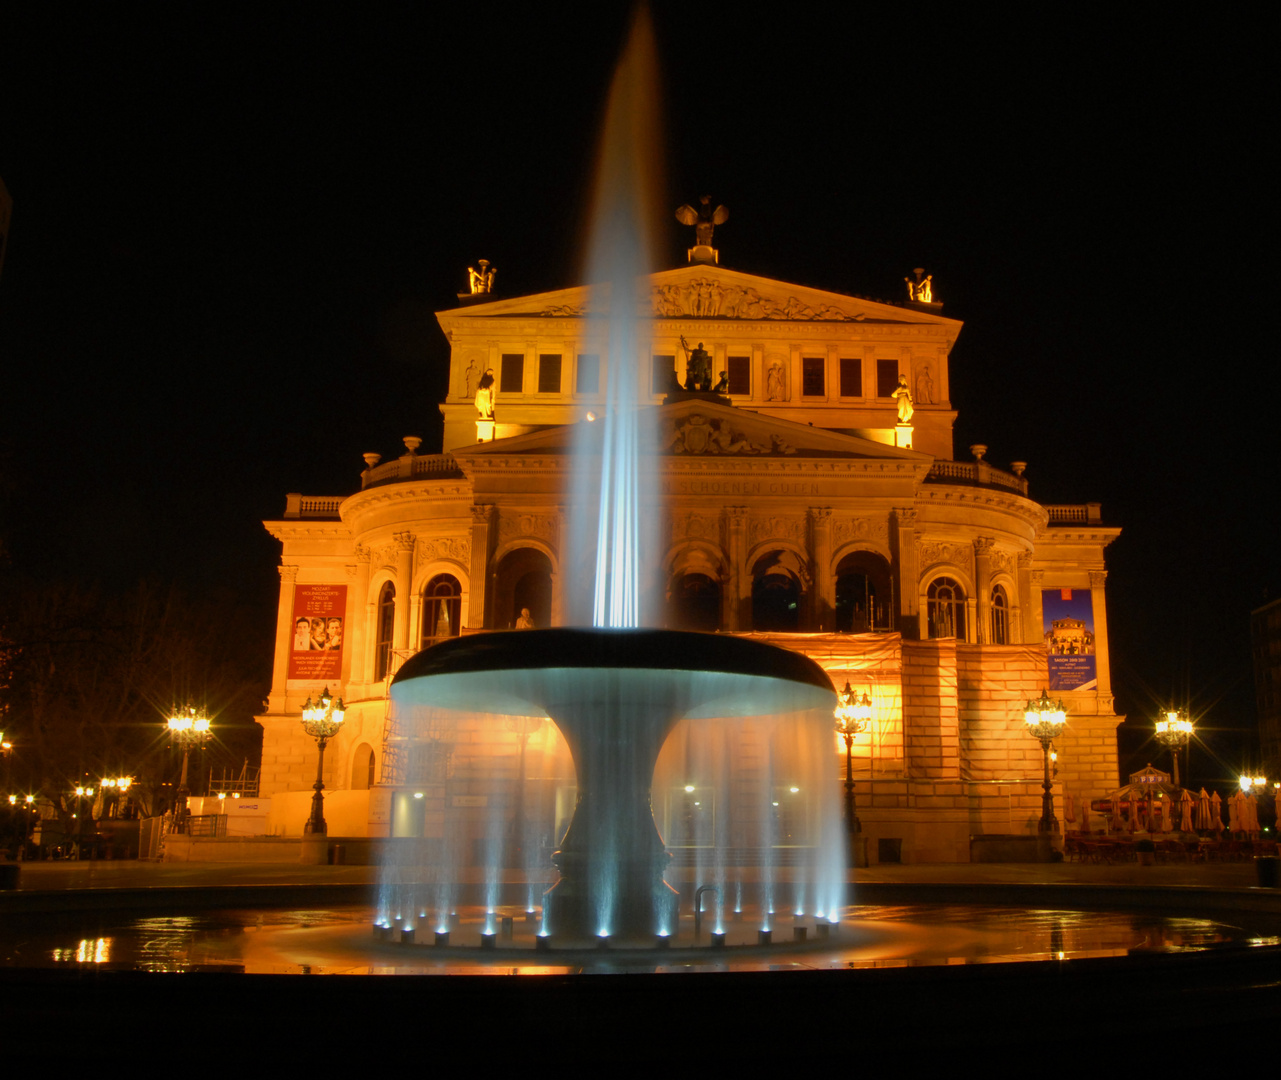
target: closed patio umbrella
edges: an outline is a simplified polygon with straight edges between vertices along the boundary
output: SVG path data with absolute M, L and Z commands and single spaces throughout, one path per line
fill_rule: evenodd
M 1180 795 L 1180 821 L 1179 830 L 1185 833 L 1193 831 L 1193 808 L 1194 802 L 1191 792 L 1183 788 Z
M 1228 828 L 1230 832 L 1235 833 L 1243 830 L 1242 817 L 1242 804 L 1244 800 L 1243 794 L 1238 790 L 1228 799 L 1229 819 Z
M 1195 822 L 1196 820 L 1196 829 L 1208 831 L 1212 829 L 1210 797 L 1204 787 L 1200 791 L 1197 801 Z
M 1216 790 L 1211 796 L 1211 815 L 1210 828 L 1217 833 L 1223 831 L 1222 812 L 1222 799 Z

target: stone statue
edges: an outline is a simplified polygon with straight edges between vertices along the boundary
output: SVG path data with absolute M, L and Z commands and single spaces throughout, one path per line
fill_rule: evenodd
M 728 375 L 727 371 L 722 371 L 716 384 L 713 388 L 713 392 L 723 394 L 728 392 Z
M 479 358 L 473 357 L 465 373 L 465 392 L 467 397 L 474 399 L 479 386 L 479 382 L 482 375 L 482 370 Z
M 712 209 L 710 196 L 700 196 L 698 210 L 687 204 L 676 209 L 677 220 L 682 224 L 695 227 L 696 246 L 711 248 L 713 239 L 714 226 L 723 224 L 728 220 L 729 210 L 722 205 Z
M 767 374 L 766 401 L 784 401 L 785 397 L 783 383 L 783 370 L 781 364 L 775 363 L 769 369 Z
M 905 375 L 900 374 L 897 387 L 891 395 L 897 401 L 898 417 L 898 423 L 902 425 L 909 424 L 914 412 L 911 393 L 908 387 Z
M 687 375 L 685 385 L 685 391 L 708 391 L 711 387 L 711 360 L 710 356 L 703 347 L 703 343 L 699 342 L 696 349 L 691 350 L 686 340 L 682 334 L 680 341 L 682 347 L 688 355 L 687 364 Z
M 482 259 L 478 261 L 480 271 L 468 266 L 469 286 L 471 294 L 483 294 L 492 292 L 494 277 L 497 269 L 491 269 L 488 260 Z
M 515 629 L 521 630 L 528 629 L 534 629 L 535 625 L 530 610 L 525 606 L 521 611 L 520 615 L 515 624 Z
M 924 268 L 914 268 L 916 280 L 909 278 L 904 279 L 908 287 L 909 300 L 917 302 L 928 303 L 933 303 L 932 284 L 932 275 L 924 275 Z
M 920 404 L 933 404 L 933 383 L 928 363 L 925 364 L 917 375 L 916 384 L 916 402 Z
M 495 394 L 494 387 L 495 381 L 492 368 L 486 370 L 485 374 L 481 377 L 475 397 L 475 406 L 481 419 L 488 420 L 494 420 L 494 410 Z

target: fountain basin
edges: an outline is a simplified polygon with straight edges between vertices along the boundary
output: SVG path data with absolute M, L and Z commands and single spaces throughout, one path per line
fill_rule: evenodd
M 652 816 L 651 787 L 660 750 L 678 723 L 786 715 L 806 717 L 815 731 L 827 730 L 836 698 L 829 679 L 810 658 L 753 640 L 677 631 L 554 629 L 469 636 L 448 641 L 419 653 L 404 664 L 393 681 L 390 693 L 400 721 L 411 733 L 442 713 L 480 713 L 552 719 L 566 740 L 577 775 L 577 799 L 572 818 L 553 858 L 561 878 L 544 896 L 545 931 L 567 939 L 651 940 L 669 931 L 675 916 L 677 893 L 662 879 L 670 858 Z M 831 909 L 841 902 L 843 875 L 834 799 L 830 799 L 818 844 L 821 905 Z M 760 820 L 772 819 L 767 806 Z

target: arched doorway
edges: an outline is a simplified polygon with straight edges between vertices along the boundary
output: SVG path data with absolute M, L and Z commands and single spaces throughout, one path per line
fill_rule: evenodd
M 790 551 L 774 551 L 760 557 L 753 566 L 752 597 L 752 629 L 757 631 L 796 632 L 803 627 L 804 577 L 799 558 Z
M 715 632 L 720 628 L 721 616 L 721 587 L 719 581 L 704 573 L 685 573 L 673 578 L 669 594 L 668 625 L 673 628 L 692 631 Z
M 891 629 L 893 604 L 890 569 L 888 562 L 879 554 L 869 551 L 856 551 L 845 556 L 837 565 L 835 576 L 835 630 L 844 633 L 859 633 Z
M 535 628 L 549 628 L 552 624 L 552 568 L 550 560 L 544 553 L 534 548 L 520 548 L 510 552 L 499 562 L 497 571 L 493 629 L 509 629 L 515 627 L 523 609 L 528 608 Z

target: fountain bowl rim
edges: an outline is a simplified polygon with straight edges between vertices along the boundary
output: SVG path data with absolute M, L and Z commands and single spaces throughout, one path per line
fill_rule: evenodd
M 662 629 L 553 628 L 537 630 L 495 631 L 452 638 L 425 649 L 406 660 L 392 680 L 392 686 L 409 680 L 441 675 L 558 668 L 583 669 L 640 669 L 722 673 L 782 679 L 834 692 L 830 678 L 817 663 L 805 655 L 767 642 L 734 636 Z

